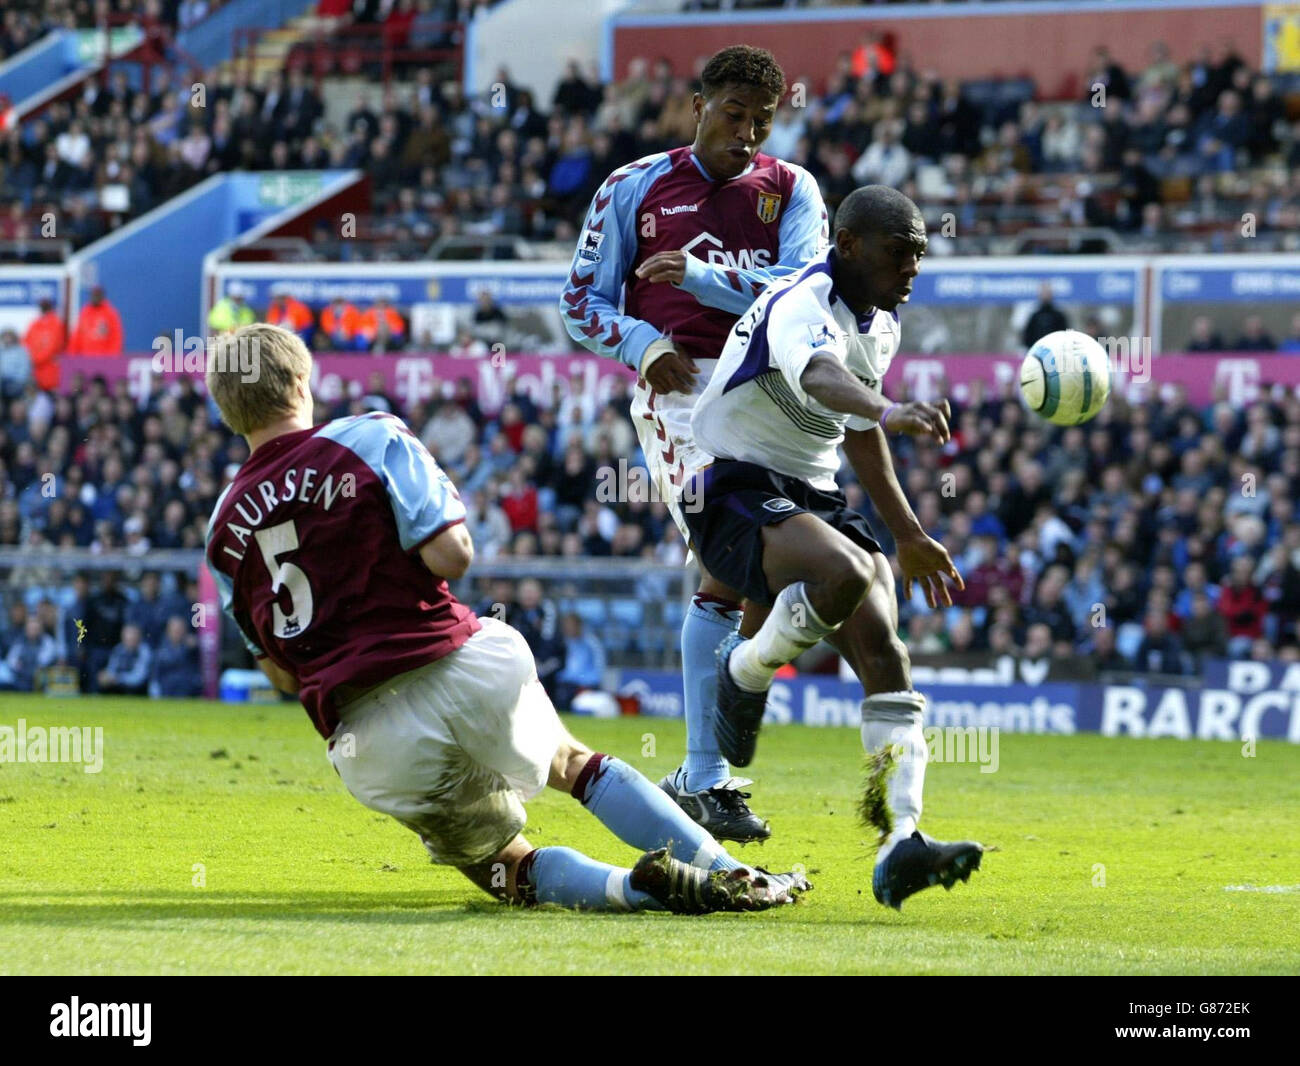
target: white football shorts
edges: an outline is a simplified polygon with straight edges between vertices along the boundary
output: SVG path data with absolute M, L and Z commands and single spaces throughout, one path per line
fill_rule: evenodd
M 681 508 L 703 503 L 683 496 L 683 488 L 691 476 L 714 461 L 714 457 L 697 447 L 691 433 L 690 420 L 695 404 L 708 382 L 717 363 L 717 359 L 700 359 L 695 361 L 700 370 L 693 393 L 663 393 L 654 392 L 643 378 L 638 377 L 630 409 L 631 418 L 636 429 L 658 499 L 665 503 L 688 546 L 691 536 Z
M 435 863 L 457 866 L 477 865 L 496 855 L 527 824 L 523 803 L 545 788 L 554 755 L 566 734 L 536 674 L 534 656 L 517 630 L 495 619 L 482 618 L 482 629 L 449 656 L 395 677 L 345 706 L 329 746 L 329 757 L 350 793 L 366 806 L 396 819 L 419 835 Z

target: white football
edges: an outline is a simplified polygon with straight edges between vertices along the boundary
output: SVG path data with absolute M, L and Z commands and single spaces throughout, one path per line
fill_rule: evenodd
M 1111 385 L 1109 356 L 1103 346 L 1090 336 L 1075 330 L 1052 332 L 1038 340 L 1030 349 L 1023 361 L 1020 376 L 1021 393 L 1029 409 L 1049 422 L 1059 425 L 1076 425 L 1092 419 L 1107 402 Z

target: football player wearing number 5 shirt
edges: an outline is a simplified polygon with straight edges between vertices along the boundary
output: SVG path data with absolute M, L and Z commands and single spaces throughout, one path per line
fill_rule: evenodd
M 693 144 L 642 158 L 615 171 L 597 191 L 583 227 L 560 307 L 569 335 L 595 353 L 617 359 L 639 372 L 631 412 L 653 483 L 689 545 L 691 536 L 682 513 L 694 504 L 681 493 L 690 475 L 711 461 L 691 439 L 690 418 L 696 400 L 707 385 L 730 328 L 772 279 L 792 272 L 825 248 L 828 216 L 815 180 L 803 168 L 759 153 L 786 85 L 783 72 L 769 51 L 742 45 L 723 49 L 706 62 L 693 103 L 698 130 Z M 733 778 L 714 738 L 715 652 L 739 624 L 741 593 L 705 572 L 681 631 L 687 745 L 686 761 L 659 786 L 718 838 L 743 842 L 769 837 L 769 827 L 745 804 L 744 779 Z M 750 612 L 747 628 L 763 619 Z
M 346 787 L 362 804 L 395 818 L 418 834 L 436 863 L 454 865 L 481 888 L 501 898 L 603 910 L 666 909 L 681 912 L 762 909 L 792 900 L 808 883 L 799 875 L 774 875 L 740 864 L 650 782 L 618 758 L 592 752 L 565 731 L 536 675 L 533 657 L 520 634 L 500 621 L 478 618 L 451 594 L 446 579 L 463 576 L 474 556 L 461 501 L 445 473 L 399 419 L 370 413 L 313 426 L 309 352 L 295 333 L 260 323 L 217 339 L 206 381 L 227 425 L 247 438 L 251 454 L 217 502 L 209 527 L 206 556 L 228 610 L 265 673 L 280 690 L 298 694 Z M 632 870 L 609 866 L 565 847 L 532 848 L 519 833 L 526 821 L 522 804 L 548 785 L 570 793 L 625 842 L 646 851 Z

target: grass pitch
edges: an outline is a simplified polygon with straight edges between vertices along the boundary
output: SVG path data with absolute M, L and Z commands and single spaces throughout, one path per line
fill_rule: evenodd
M 90 775 L 74 764 L 0 764 L 0 974 L 632 973 L 1296 973 L 1300 964 L 1300 746 L 1262 740 L 1251 758 L 1233 743 L 1002 735 L 998 772 L 983 774 L 975 763 L 930 765 L 924 827 L 938 838 L 972 837 L 997 847 L 967 885 L 921 892 L 895 914 L 871 899 L 869 834 L 856 819 L 864 763 L 856 729 L 768 728 L 760 741 L 753 806 L 773 820 L 773 839 L 737 851 L 746 860 L 781 870 L 802 862 L 816 887 L 801 905 L 776 913 L 683 918 L 659 914 L 607 915 L 509 908 L 489 900 L 453 871 L 431 867 L 413 834 L 351 800 L 325 759 L 324 746 L 296 705 L 265 706 L 4 696 L 0 725 L 104 727 L 103 772 Z M 675 765 L 685 742 L 682 723 L 627 717 L 613 722 L 570 718 L 569 727 L 592 747 L 620 755 L 655 780 Z M 549 791 L 530 806 L 529 838 L 535 845 L 566 844 L 625 865 L 636 857 L 570 798 Z

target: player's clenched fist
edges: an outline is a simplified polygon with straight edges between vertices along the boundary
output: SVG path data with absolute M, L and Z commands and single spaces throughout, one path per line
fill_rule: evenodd
M 686 252 L 679 250 L 674 250 L 656 253 L 647 258 L 635 271 L 638 277 L 654 283 L 669 282 L 675 285 L 681 285 L 684 280 L 686 265 Z
M 888 433 L 905 433 L 912 436 L 929 436 L 942 444 L 947 443 L 951 435 L 948 422 L 950 415 L 949 403 L 946 399 L 934 404 L 919 402 L 899 403 L 890 407 L 882 422 L 882 426 Z
M 654 391 L 661 394 L 693 391 L 699 368 L 691 358 L 675 348 L 670 339 L 662 338 L 651 343 L 642 359 L 641 375 Z

